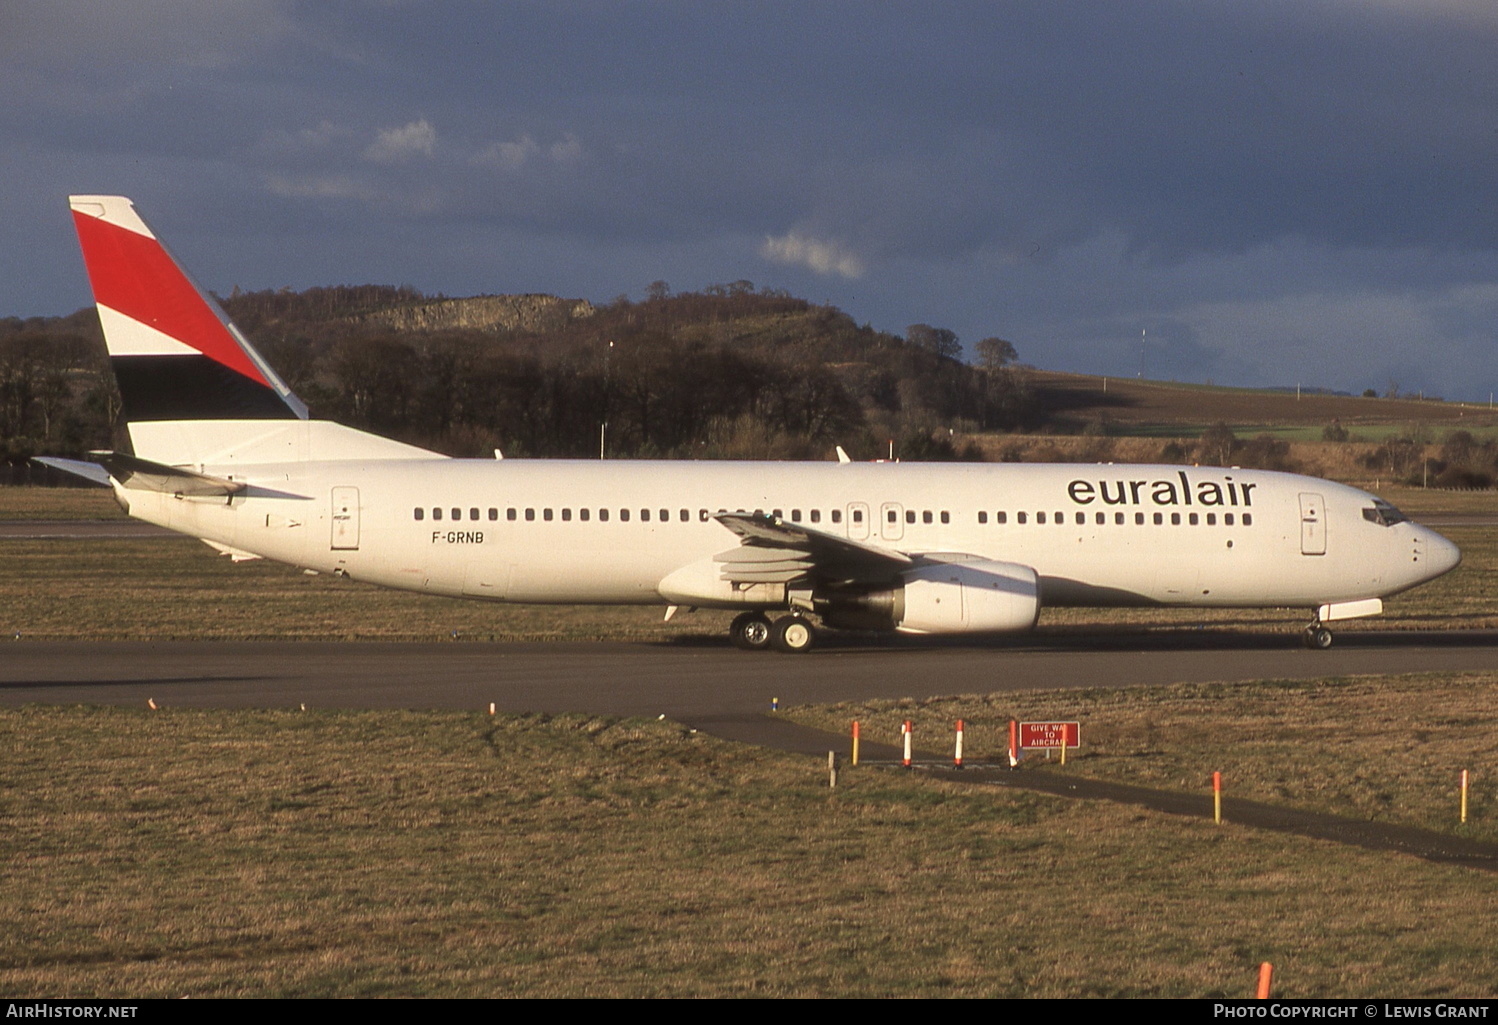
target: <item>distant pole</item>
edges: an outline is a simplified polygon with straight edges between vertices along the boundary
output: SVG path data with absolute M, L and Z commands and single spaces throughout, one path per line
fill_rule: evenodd
M 1139 379 L 1142 380 L 1144 374 L 1145 364 L 1145 347 L 1146 329 L 1141 329 L 1140 369 L 1138 375 Z
M 1271 962 L 1263 962 L 1260 967 L 1256 995 L 1256 999 L 1265 1000 L 1270 998 L 1272 983 L 1273 968 Z
M 1214 820 L 1216 824 L 1220 825 L 1222 821 L 1222 796 L 1221 775 L 1220 771 L 1214 771 L 1212 780 L 1213 784 L 1214 806 Z
M 1467 821 L 1468 803 L 1468 794 L 1469 772 L 1465 768 L 1461 773 L 1460 800 L 1460 820 L 1464 825 Z
M 606 421 L 600 423 L 600 445 L 599 449 L 601 461 L 605 458 L 605 436 L 607 424 Z

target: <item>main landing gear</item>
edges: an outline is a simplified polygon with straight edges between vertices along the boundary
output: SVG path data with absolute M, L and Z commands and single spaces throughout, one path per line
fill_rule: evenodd
M 1318 650 L 1325 650 L 1331 647 L 1333 643 L 1333 633 L 1318 621 L 1306 626 L 1302 636 L 1303 645 L 1309 649 Z
M 745 650 L 764 650 L 768 648 L 787 653 L 804 653 L 814 646 L 816 638 L 815 628 L 806 617 L 795 614 L 789 614 L 772 621 L 762 612 L 745 612 L 735 618 L 730 627 L 730 639 L 735 646 Z

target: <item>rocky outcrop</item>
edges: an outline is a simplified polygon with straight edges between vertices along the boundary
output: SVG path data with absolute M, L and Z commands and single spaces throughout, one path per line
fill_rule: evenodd
M 352 319 L 361 326 L 378 327 L 405 332 L 427 332 L 462 329 L 497 332 L 554 330 L 573 320 L 591 317 L 596 311 L 592 304 L 583 299 L 566 299 L 544 294 L 523 294 L 428 300 L 369 313 Z

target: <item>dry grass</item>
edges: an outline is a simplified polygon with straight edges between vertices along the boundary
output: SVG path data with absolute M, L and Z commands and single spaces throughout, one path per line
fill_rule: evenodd
M 1076 720 L 1082 722 L 1083 748 L 1070 754 L 1067 773 L 1187 793 L 1208 794 L 1212 772 L 1221 771 L 1233 796 L 1373 821 L 1392 822 L 1498 842 L 1498 674 L 1426 675 L 1224 684 L 1184 684 L 1160 688 L 1008 693 L 920 700 L 882 701 L 787 711 L 793 719 L 843 734 L 857 718 L 867 739 L 896 744 L 902 721 L 911 720 L 922 748 L 950 751 L 954 720 L 965 719 L 965 756 L 973 761 L 1007 762 L 1008 721 Z M 1459 779 L 1462 768 L 1472 771 L 1476 782 L 1466 826 L 1459 822 Z
M 829 793 L 818 761 L 724 744 L 670 725 L 573 717 L 488 718 L 452 713 L 139 712 L 134 710 L 35 708 L 0 713 L 0 850 L 6 869 L 0 900 L 0 991 L 7 995 L 218 996 L 1248 996 L 1259 961 L 1275 962 L 1279 996 L 1490 996 L 1498 991 L 1497 880 L 1489 874 L 1114 806 L 953 784 L 870 768 L 850 773 Z M 1238 728 L 1207 702 L 1195 727 Z
M 70 488 L 0 487 L 0 520 L 84 520 L 129 519 L 112 497 L 112 492 L 104 488 Z

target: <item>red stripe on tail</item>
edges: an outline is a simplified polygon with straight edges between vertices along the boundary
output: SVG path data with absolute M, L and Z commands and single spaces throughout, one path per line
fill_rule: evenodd
M 96 301 L 194 348 L 215 361 L 269 388 L 270 384 L 241 347 L 215 309 L 156 240 L 74 210 L 74 220 Z

